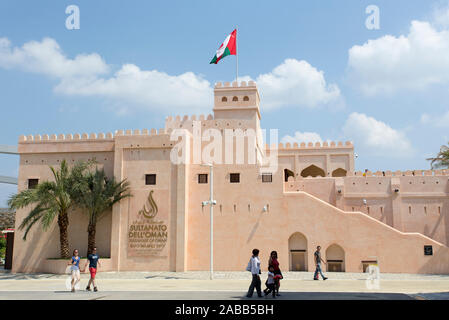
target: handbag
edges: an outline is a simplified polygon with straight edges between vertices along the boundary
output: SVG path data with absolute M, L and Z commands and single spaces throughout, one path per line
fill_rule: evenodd
M 250 259 L 246 268 L 246 272 L 247 271 L 251 272 L 251 259 Z

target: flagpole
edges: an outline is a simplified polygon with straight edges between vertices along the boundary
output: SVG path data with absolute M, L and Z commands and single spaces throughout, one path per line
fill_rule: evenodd
M 238 84 L 238 43 L 237 38 L 238 26 L 236 26 L 236 40 L 235 38 L 236 44 L 236 81 Z

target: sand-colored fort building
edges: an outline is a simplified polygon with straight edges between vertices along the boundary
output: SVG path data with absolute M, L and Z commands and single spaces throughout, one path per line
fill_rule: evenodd
M 97 244 L 99 254 L 104 257 L 102 271 L 184 271 L 209 270 L 209 207 L 201 204 L 209 198 L 209 169 L 197 161 L 177 164 L 170 158 L 179 141 L 171 138 L 176 129 L 187 129 L 189 139 L 196 135 L 198 130 L 216 129 L 225 136 L 227 132 L 255 132 L 254 146 L 244 139 L 244 148 L 265 156 L 276 154 L 277 170 L 266 169 L 262 174 L 260 163 L 249 163 L 251 152 L 246 152 L 243 165 L 235 162 L 236 153 L 231 156 L 231 163 L 224 161 L 227 154 L 223 143 L 223 164 L 214 164 L 214 262 L 214 271 L 244 271 L 253 248 L 259 248 L 264 272 L 270 251 L 277 249 L 282 270 L 314 271 L 313 253 L 317 245 L 321 245 L 323 259 L 327 260 L 327 271 L 361 272 L 373 261 L 377 261 L 382 272 L 448 274 L 449 267 L 449 170 L 420 170 L 401 172 L 354 172 L 354 146 L 349 142 L 332 142 L 268 146 L 263 143 L 260 125 L 259 94 L 255 82 L 215 84 L 213 116 L 167 117 L 165 128 L 158 130 L 119 130 L 114 134 L 82 134 L 21 136 L 18 147 L 20 155 L 19 192 L 34 183 L 52 178 L 48 165 L 57 166 L 65 158 L 69 163 L 95 158 L 110 176 L 130 181 L 133 197 L 120 203 L 98 223 Z M 24 242 L 20 230 L 16 233 L 12 272 L 62 272 L 68 262 L 51 259 L 59 255 L 59 232 L 56 224 L 46 232 L 35 226 Z M 78 248 L 84 257 L 87 246 L 87 216 L 75 212 L 70 215 L 69 235 L 70 249 Z M 196 151 L 208 153 L 210 141 L 186 144 L 192 159 Z M 28 211 L 17 210 L 16 229 Z M 218 150 L 213 150 L 214 157 L 220 157 Z

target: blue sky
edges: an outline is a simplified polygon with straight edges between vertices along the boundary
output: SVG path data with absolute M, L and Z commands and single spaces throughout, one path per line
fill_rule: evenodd
M 211 89 L 216 81 L 231 81 L 235 76 L 235 56 L 227 57 L 216 66 L 208 63 L 225 37 L 238 25 L 239 75 L 257 81 L 262 97 L 262 127 L 277 128 L 283 141 L 353 140 L 357 154 L 356 169 L 385 170 L 428 169 L 429 163 L 424 159 L 438 152 L 440 145 L 449 142 L 449 42 L 449 1 L 360 1 L 178 1 L 37 1 L 5 0 L 0 3 L 0 144 L 15 145 L 20 134 L 113 132 L 118 129 L 162 128 L 167 115 L 211 113 L 212 105 Z M 17 176 L 18 157 L 0 155 L 0 175 Z M 73 4 L 80 8 L 80 30 L 68 30 L 65 25 L 67 6 Z M 368 16 L 364 11 L 368 5 L 378 5 L 380 16 L 380 30 L 368 30 L 364 24 Z M 0 184 L 0 207 L 5 205 L 7 197 L 16 190 L 14 186 Z

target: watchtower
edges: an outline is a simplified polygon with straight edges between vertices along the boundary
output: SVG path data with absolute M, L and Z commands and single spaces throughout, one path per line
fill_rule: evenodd
M 220 82 L 215 85 L 214 92 L 214 119 L 230 119 L 253 120 L 257 123 L 259 122 L 261 117 L 259 108 L 260 102 L 260 98 L 256 84 L 254 81 L 242 81 L 239 86 L 239 82 L 233 82 L 232 85 L 228 82 L 222 83 Z

